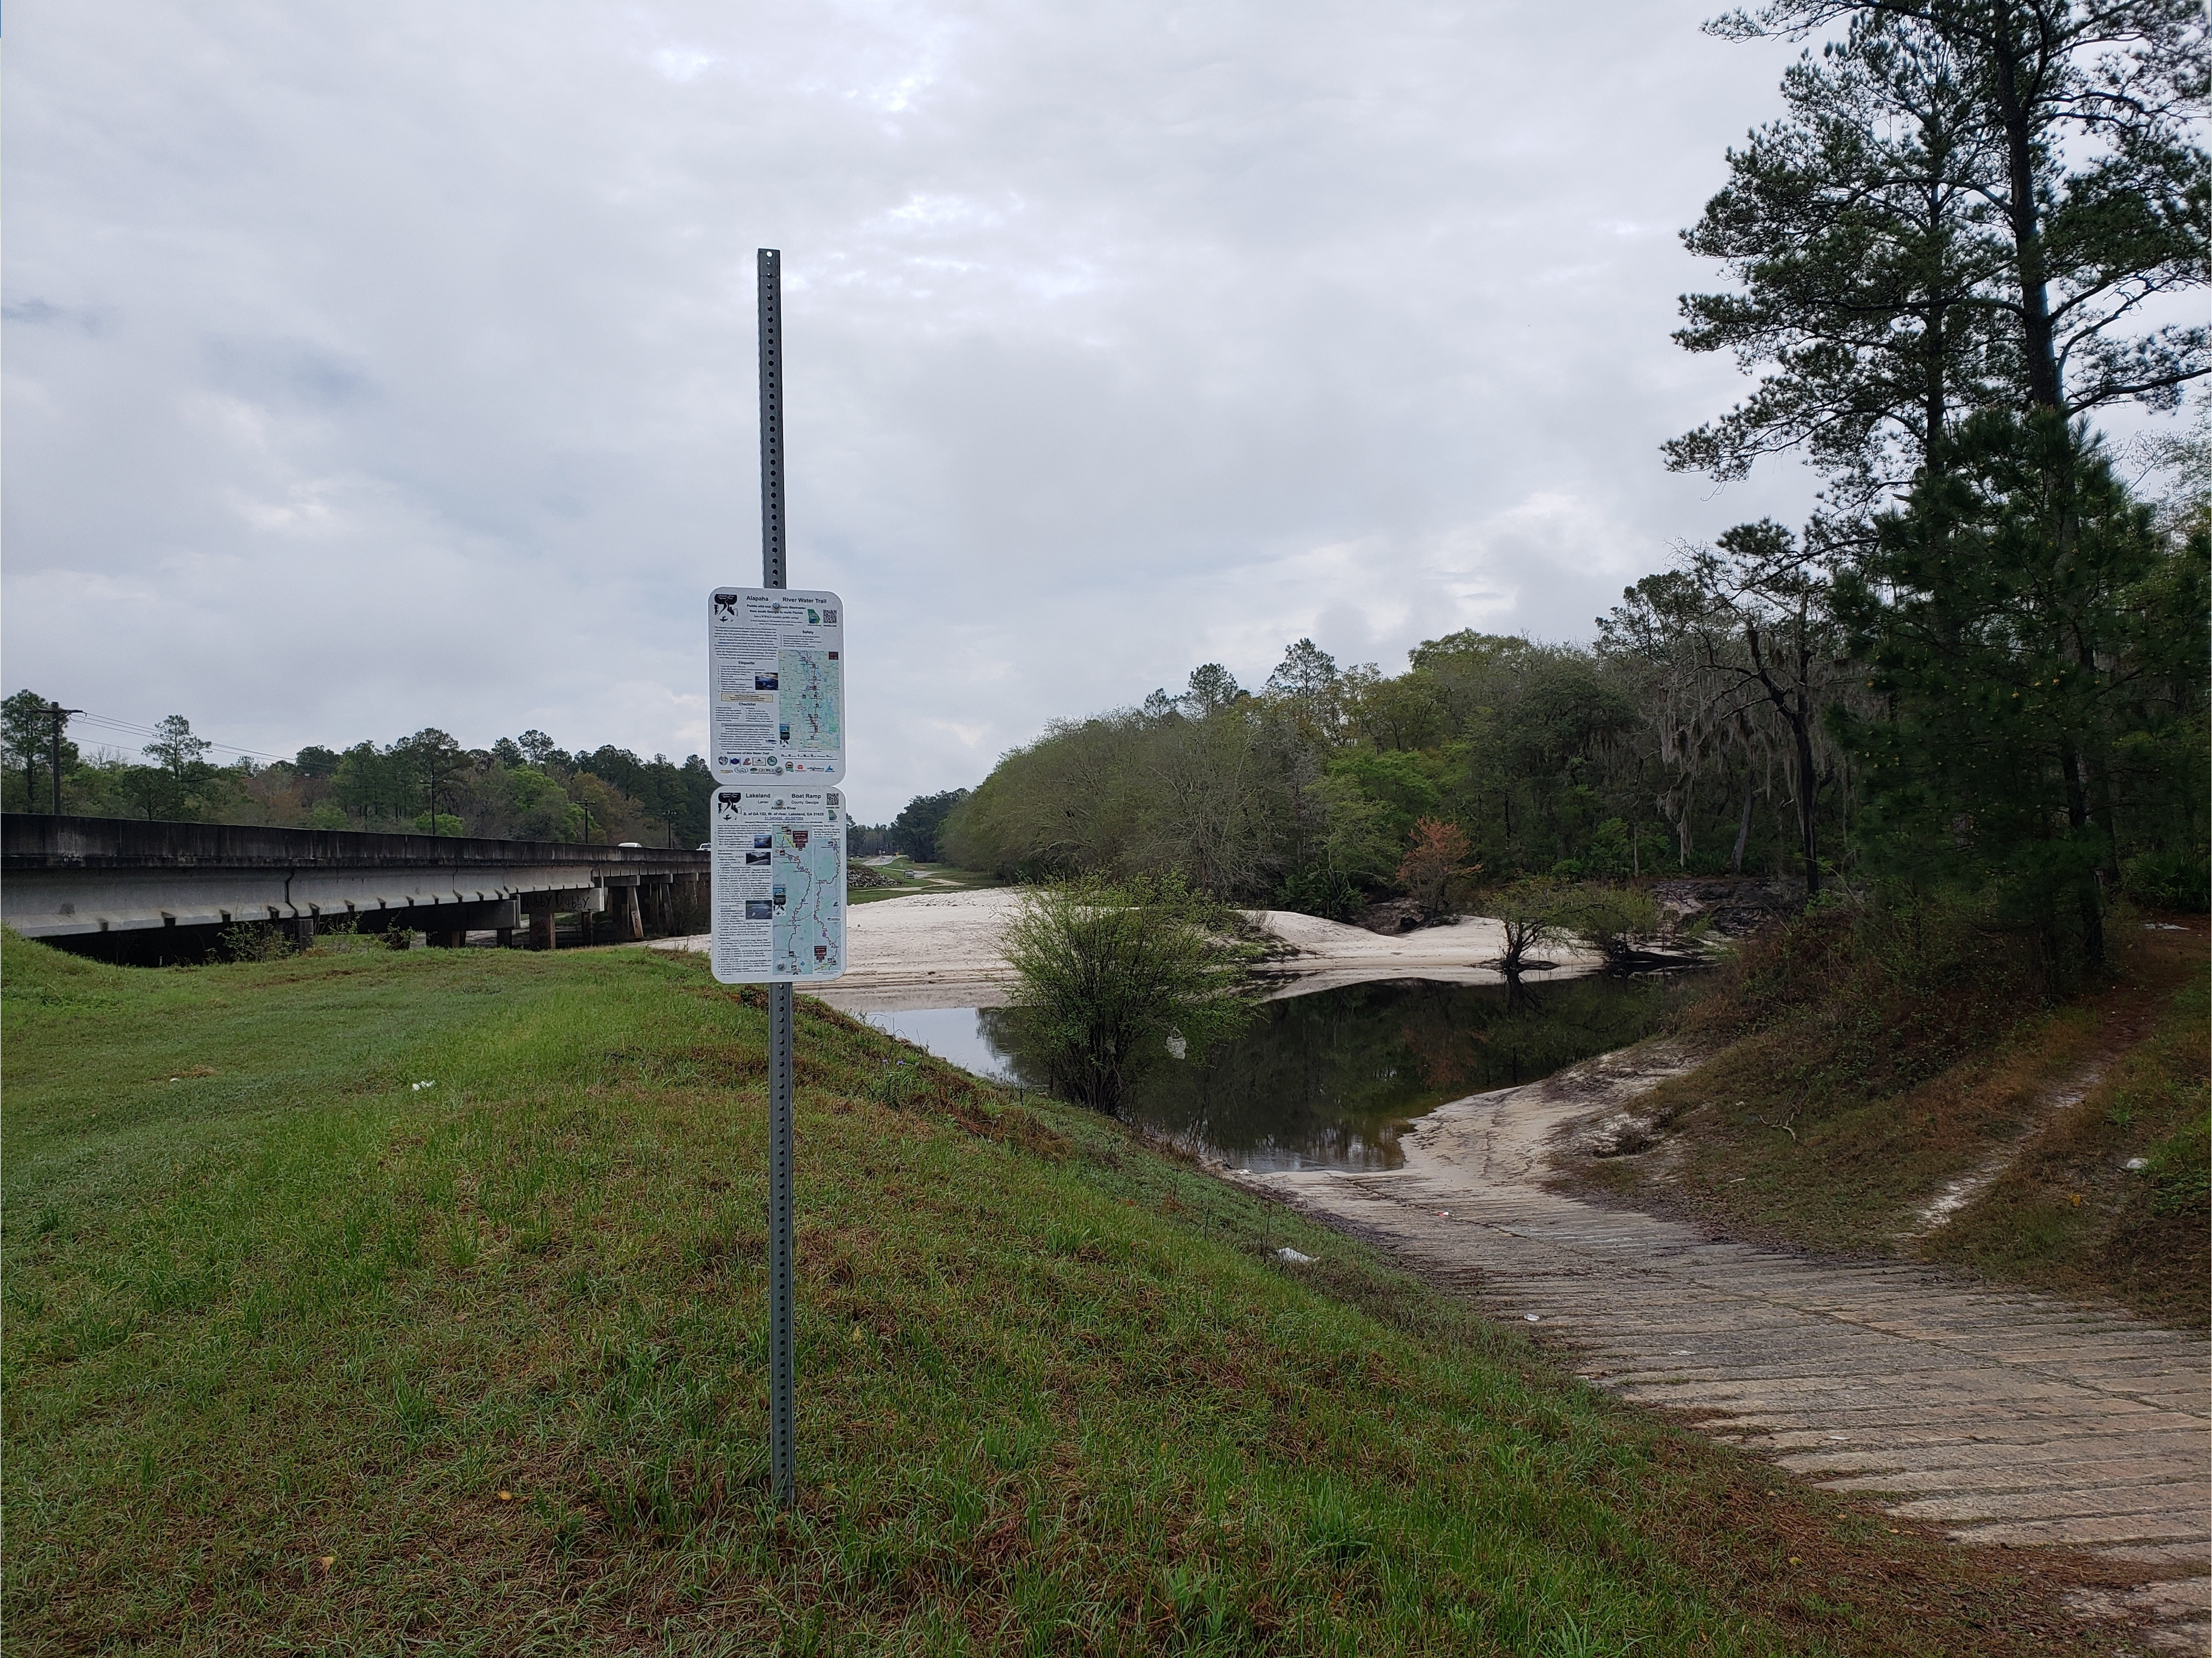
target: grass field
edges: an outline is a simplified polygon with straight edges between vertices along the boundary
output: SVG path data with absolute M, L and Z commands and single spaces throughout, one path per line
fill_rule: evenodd
M 9 1653 L 1094 1652 L 1728 1654 L 2112 1652 L 2058 1607 L 2063 1560 L 1959 1549 L 1810 1492 L 1574 1382 L 1528 1345 L 1367 1254 L 1142 1147 L 1111 1123 L 1048 1104 L 1025 1108 L 804 999 L 799 1030 L 801 1507 L 781 1515 L 764 1499 L 763 1002 L 715 987 L 699 960 L 645 950 L 369 952 L 159 972 L 97 966 L 7 936 L 0 1347 L 6 1412 L 4 1617 Z

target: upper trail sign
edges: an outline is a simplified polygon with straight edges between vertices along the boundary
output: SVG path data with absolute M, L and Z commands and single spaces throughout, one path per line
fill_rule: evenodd
M 711 768 L 718 782 L 735 783 L 775 777 L 818 786 L 835 784 L 845 773 L 842 599 L 832 592 L 724 586 L 710 593 L 709 637 Z

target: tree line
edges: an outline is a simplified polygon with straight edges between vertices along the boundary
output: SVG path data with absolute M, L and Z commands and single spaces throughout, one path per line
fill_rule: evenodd
M 1305 639 L 1252 691 L 1213 663 L 1132 708 L 1049 726 L 954 807 L 943 832 L 951 857 L 1009 874 L 1182 872 L 1210 892 L 1335 915 L 1455 865 L 1480 878 L 1762 870 L 1802 880 L 1808 900 L 1839 878 L 1968 898 L 2079 963 L 2100 957 L 2105 903 L 2123 885 L 2156 902 L 2203 903 L 2208 793 L 2204 647 L 2212 515 L 2205 427 L 2118 455 L 2094 420 L 2125 404 L 2171 410 L 2209 365 L 2203 326 L 2154 321 L 2166 296 L 2205 284 L 2208 165 L 2190 124 L 2209 79 L 2202 16 L 2180 0 L 1781 0 L 1709 24 L 1722 37 L 1807 39 L 1784 81 L 1784 114 L 1727 155 L 1727 180 L 1683 240 L 1723 267 L 1729 287 L 1682 299 L 1684 348 L 1730 353 L 1758 384 L 1735 409 L 1664 446 L 1666 465 L 1731 481 L 1771 454 L 1796 454 L 1825 478 L 1806 524 L 1745 523 L 1628 588 L 1587 646 L 1461 632 L 1422 643 L 1401 674 L 1340 665 Z
M 583 842 L 695 846 L 706 840 L 711 774 L 701 756 L 645 758 L 611 745 L 570 753 L 539 730 L 472 750 L 434 726 L 385 744 L 365 740 L 342 750 L 309 744 L 290 760 L 212 762 L 213 744 L 195 733 L 187 717 L 170 715 L 137 756 L 105 748 L 87 756 L 64 732 L 58 746 L 62 811 L 80 815 Z M 11 811 L 52 810 L 55 751 L 51 700 L 27 689 L 0 701 L 0 805 Z
M 714 781 L 702 756 L 645 758 L 611 745 L 569 753 L 539 730 L 471 750 L 434 726 L 382 745 L 366 740 L 343 750 L 309 744 L 288 761 L 245 758 L 223 765 L 208 758 L 214 748 L 182 714 L 167 716 L 136 756 L 106 747 L 87 756 L 68 732 L 65 714 L 58 742 L 63 811 L 89 816 L 538 840 L 697 846 L 708 837 L 708 797 Z M 52 700 L 28 688 L 0 701 L 0 810 L 51 811 L 56 735 Z M 902 854 L 921 863 L 938 860 L 944 821 L 968 791 L 960 788 L 915 798 L 890 823 L 850 826 L 848 847 L 853 857 Z

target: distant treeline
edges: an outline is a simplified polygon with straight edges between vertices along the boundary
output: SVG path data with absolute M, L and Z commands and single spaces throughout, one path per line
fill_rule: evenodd
M 1466 881 L 1753 872 L 1801 878 L 1812 896 L 1841 872 L 1916 891 L 1966 894 L 2069 951 L 2100 954 L 2102 896 L 2125 886 L 2152 904 L 2203 907 L 2207 831 L 2206 602 L 2209 506 L 2200 485 L 2158 507 L 2132 500 L 2091 440 L 2011 422 L 1989 429 L 1982 492 L 1961 498 L 1958 478 L 1875 521 L 1860 556 L 1812 558 L 1778 525 L 1750 525 L 1628 590 L 1588 647 L 1462 631 L 1418 646 L 1404 674 L 1340 666 L 1309 639 L 1297 641 L 1256 693 L 1215 664 L 1198 668 L 1180 695 L 1157 689 L 1142 705 L 1050 726 L 953 807 L 942 834 L 951 859 L 1008 876 L 1181 872 L 1216 894 L 1334 916 L 1413 884 L 1409 853 L 1449 848 Z M 2020 520 L 2048 507 L 2052 476 L 2065 483 L 2063 537 Z
M 1181 870 L 1204 888 L 1231 897 L 1340 916 L 1392 890 L 1420 819 L 1443 820 L 1463 831 L 1471 872 L 1492 879 L 1535 870 L 1581 877 L 1787 867 L 1793 848 L 1786 793 L 1761 754 L 1729 756 L 1663 816 L 1662 773 L 1639 678 L 1618 657 L 1467 631 L 1421 644 L 1405 674 L 1387 677 L 1371 665 L 1343 669 L 1310 640 L 1298 641 L 1260 691 L 1247 691 L 1218 664 L 1194 670 L 1182 695 L 1157 689 L 1141 706 L 1053 726 L 1036 742 L 1012 752 L 950 816 L 945 845 L 952 860 L 1010 876 L 1088 871 L 1127 875 Z
M 60 747 L 63 811 L 88 816 L 603 843 L 696 847 L 708 837 L 708 799 L 714 780 L 702 756 L 645 758 L 611 745 L 570 753 L 539 730 L 471 750 L 432 727 L 382 746 L 367 740 L 342 750 L 309 744 L 290 760 L 210 762 L 214 744 L 195 733 L 185 715 L 169 715 L 136 756 L 106 747 L 86 754 L 64 726 Z M 0 810 L 44 812 L 52 810 L 52 700 L 26 689 L 0 702 Z M 852 824 L 848 842 L 852 857 L 903 854 L 923 863 L 939 858 L 939 829 L 965 789 L 917 797 L 889 824 Z
M 62 811 L 82 815 L 554 841 L 693 846 L 706 840 L 711 774 L 701 756 L 646 759 L 611 745 L 571 753 L 537 730 L 472 750 L 434 727 L 383 745 L 366 740 L 341 750 L 310 744 L 289 761 L 212 762 L 212 746 L 180 715 L 171 715 L 137 756 L 106 748 L 88 755 L 64 733 L 60 747 Z M 10 811 L 52 809 L 51 700 L 26 689 L 0 702 L 0 801 Z
M 1680 301 L 1685 349 L 1730 355 L 1756 382 L 1733 410 L 1662 446 L 1668 466 L 1727 484 L 1786 454 L 1820 477 L 1819 503 L 1802 526 L 1744 523 L 1631 587 L 1588 649 L 1459 632 L 1421 645 L 1404 674 L 1345 669 L 1301 641 L 1255 695 L 1210 664 L 1179 695 L 1052 728 L 1004 761 L 947 823 L 954 857 L 1006 872 L 1182 870 L 1220 894 L 1335 911 L 1395 883 L 1434 890 L 1454 860 L 1480 862 L 1484 880 L 1534 872 L 1620 876 L 1654 868 L 1789 870 L 1815 899 L 1838 872 L 1909 906 L 1935 896 L 2040 937 L 2048 960 L 2098 962 L 2106 897 L 2123 885 L 2151 902 L 2205 904 L 2207 798 L 2205 648 L 2212 476 L 2206 433 L 2147 434 L 2116 458 L 2096 428 L 2129 407 L 2169 412 L 2212 373 L 2212 330 L 2168 299 L 2208 282 L 2200 111 L 2209 60 L 2200 9 L 2155 0 L 1890 5 L 1768 0 L 1707 25 L 1724 38 L 1823 40 L 1784 70 L 1780 113 L 1725 153 L 1726 181 L 1683 238 L 1725 281 Z

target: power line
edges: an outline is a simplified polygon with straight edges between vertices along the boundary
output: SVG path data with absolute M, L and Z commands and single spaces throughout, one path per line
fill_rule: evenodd
M 104 730 L 147 738 L 160 738 L 163 733 L 158 729 L 94 713 L 78 712 L 73 717 L 75 720 Z M 194 737 L 211 748 L 249 757 L 274 762 L 288 762 L 293 757 L 254 750 L 210 738 L 194 732 Z

